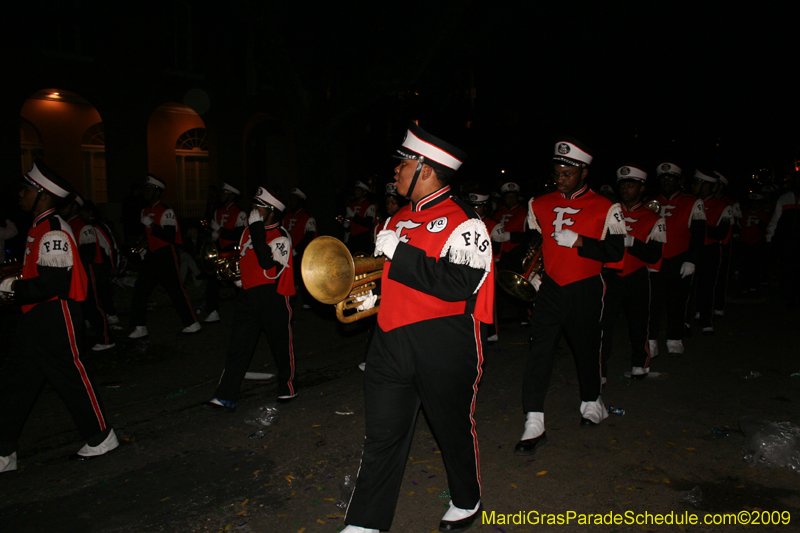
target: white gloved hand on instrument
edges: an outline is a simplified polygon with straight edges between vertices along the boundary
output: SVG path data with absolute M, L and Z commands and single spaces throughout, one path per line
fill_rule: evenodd
M 387 259 L 391 260 L 399 242 L 399 238 L 394 230 L 382 230 L 377 235 L 374 255 L 376 256 L 384 255 Z
M 377 295 L 373 294 L 371 289 L 368 294 L 360 295 L 354 299 L 362 304 L 356 307 L 358 311 L 365 311 L 372 308 L 376 305 L 378 299 Z
M 696 268 L 694 264 L 690 262 L 683 262 L 680 269 L 681 278 L 685 278 L 694 274 Z

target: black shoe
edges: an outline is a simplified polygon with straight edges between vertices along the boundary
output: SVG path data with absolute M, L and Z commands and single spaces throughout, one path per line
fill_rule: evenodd
M 580 427 L 583 428 L 590 428 L 597 427 L 599 424 L 592 421 L 592 420 L 585 418 L 582 417 L 580 423 Z
M 210 411 L 214 411 L 219 412 L 223 411 L 228 412 L 234 412 L 236 408 L 235 405 L 230 407 L 224 406 L 211 401 L 207 401 L 199 404 L 200 407 Z
M 440 532 L 447 532 L 454 533 L 463 532 L 470 528 L 482 511 L 483 509 L 482 504 L 475 513 L 463 519 L 456 521 L 447 521 L 441 520 L 438 528 Z
M 519 441 L 514 450 L 515 455 L 521 456 L 534 455 L 537 449 L 547 443 L 546 431 L 539 436 L 534 438 Z

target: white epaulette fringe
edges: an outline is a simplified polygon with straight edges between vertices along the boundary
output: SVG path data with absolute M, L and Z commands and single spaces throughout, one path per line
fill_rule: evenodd
M 622 235 L 626 234 L 626 227 L 620 204 L 615 202 L 610 208 L 606 216 L 602 233 L 600 239 L 601 240 L 605 239 L 606 235 L 610 233 L 613 235 Z
M 667 239 L 666 231 L 663 230 L 666 226 L 666 220 L 661 216 L 651 230 L 650 234 L 645 242 L 648 243 L 652 240 L 657 242 L 666 243 Z

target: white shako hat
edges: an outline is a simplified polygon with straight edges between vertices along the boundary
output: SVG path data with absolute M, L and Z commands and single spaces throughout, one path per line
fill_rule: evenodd
M 355 188 L 360 188 L 368 192 L 369 192 L 370 188 L 368 185 L 361 181 L 356 181 L 355 186 Z
M 458 170 L 466 158 L 467 154 L 454 146 L 428 133 L 416 124 L 411 122 L 402 143 L 393 156 L 400 159 L 410 159 L 420 161 L 435 169 L 449 170 L 454 172 Z
M 306 195 L 303 191 L 296 187 L 294 187 L 290 189 L 289 193 L 298 197 L 304 201 L 308 199 Z
M 694 179 L 703 181 L 711 183 L 715 183 L 719 180 L 717 177 L 703 172 L 701 170 L 697 169 L 694 174 Z
M 398 194 L 396 185 L 393 183 L 387 183 L 385 189 L 385 196 L 399 198 L 399 194 Z
M 635 181 L 643 183 L 646 181 L 648 174 L 636 165 L 625 165 L 617 169 L 617 182 L 626 181 Z
M 166 188 L 166 184 L 164 181 L 152 174 L 147 174 L 145 181 L 145 186 L 151 186 L 163 190 Z
M 285 211 L 285 205 L 274 196 L 264 187 L 259 187 L 253 199 L 253 203 L 261 207 L 274 208 L 281 212 Z
M 507 182 L 501 186 L 501 194 L 510 193 L 520 193 L 520 187 L 517 183 L 513 182 Z
M 29 169 L 22 177 L 22 181 L 25 186 L 36 188 L 37 190 L 46 192 L 54 197 L 61 198 L 66 198 L 72 191 L 72 187 L 69 183 L 48 167 L 45 164 L 41 159 L 37 158 Z
M 486 204 L 489 200 L 489 194 L 474 193 L 470 193 L 468 203 L 474 206 L 482 205 Z
M 556 141 L 552 163 L 555 165 L 562 165 L 584 167 L 589 166 L 593 159 L 587 146 L 573 137 L 563 136 Z
M 73 200 L 79 207 L 83 208 L 85 203 L 83 198 L 79 194 L 75 193 Z
M 665 174 L 668 174 L 680 177 L 682 170 L 679 166 L 674 163 L 670 162 L 665 162 L 658 165 L 657 170 L 657 178 Z
M 714 171 L 713 173 L 723 185 L 728 186 L 729 184 L 729 180 L 719 172 L 718 171 Z
M 241 194 L 240 190 L 225 182 L 222 187 L 221 190 L 224 192 L 228 192 L 238 196 L 239 195 Z

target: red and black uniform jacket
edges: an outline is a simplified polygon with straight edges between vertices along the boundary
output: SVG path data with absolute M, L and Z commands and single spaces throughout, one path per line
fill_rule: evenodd
M 525 224 L 527 216 L 527 211 L 524 203 L 521 203 L 509 210 L 504 204 L 496 212 L 493 217 L 498 223 L 503 224 L 503 231 L 510 234 L 510 240 L 501 243 L 500 253 L 507 253 L 513 250 L 519 245 L 528 241 L 529 237 L 525 235 Z
M 242 233 L 247 224 L 247 215 L 235 203 L 231 202 L 229 204 L 214 211 L 213 218 L 220 227 L 219 231 L 219 244 L 220 250 L 229 250 L 238 243 Z
M 177 218 L 173 210 L 166 204 L 158 200 L 154 205 L 144 208 L 141 214 L 142 218 L 149 215 L 153 219 L 153 223 L 146 229 L 149 251 L 154 252 L 160 249 L 172 245 L 178 245 L 182 244 L 181 234 Z
M 530 200 L 528 207 L 528 225 L 542 235 L 542 251 L 545 273 L 561 287 L 600 274 L 604 262 L 618 262 L 623 258 L 625 226 L 619 204 L 613 204 L 607 199 L 595 193 L 585 185 L 579 190 L 574 192 L 568 197 L 557 191 Z M 580 248 L 570 248 L 558 245 L 554 237 L 554 232 L 566 229 L 572 230 L 582 236 L 583 244 Z
M 733 212 L 731 207 L 722 200 L 711 195 L 703 201 L 706 218 L 706 234 L 705 245 L 715 244 L 720 242 L 728 236 L 733 222 Z
M 277 222 L 265 226 L 263 222 L 258 221 L 251 224 L 243 231 L 239 245 L 241 280 L 243 289 L 248 289 L 262 285 L 275 285 L 277 293 L 286 296 L 294 296 L 295 292 L 291 239 L 287 231 Z
M 296 253 L 292 255 L 302 254 L 306 247 L 318 234 L 315 218 L 309 215 L 303 207 L 294 212 L 289 212 L 283 220 L 284 226 L 288 231 L 291 237 L 293 249 Z
M 663 243 L 667 242 L 666 223 L 664 219 L 645 207 L 644 203 L 640 202 L 630 208 L 621 203 L 621 209 L 626 226 L 626 233 L 634 238 L 633 245 L 625 248 L 625 252 L 622 261 L 615 263 L 606 263 L 607 268 L 619 270 L 619 275 L 624 277 L 649 265 L 657 264 L 661 260 Z
M 365 196 L 360 199 L 353 202 L 347 207 L 346 214 L 349 224 L 349 231 L 351 236 L 356 236 L 364 233 L 368 233 L 372 231 L 373 226 L 377 211 L 375 206 Z
M 22 277 L 14 285 L 15 299 L 21 306 L 23 313 L 27 313 L 39 303 L 55 299 L 82 301 L 87 298 L 88 280 L 82 264 L 74 236 L 69 225 L 55 213 L 55 209 L 50 209 L 36 217 L 28 234 L 22 271 Z
M 758 209 L 751 207 L 747 207 L 743 210 L 742 225 L 740 233 L 740 242 L 749 245 L 754 245 L 765 241 L 767 225 L 770 218 L 770 210 L 765 208 Z
M 767 242 L 771 242 L 773 238 L 778 242 L 795 242 L 800 232 L 800 209 L 800 198 L 792 190 L 779 197 L 767 230 Z
M 392 259 L 384 264 L 381 282 L 382 299 L 377 323 L 384 332 L 422 321 L 456 315 L 471 315 L 481 323 L 493 323 L 494 277 L 490 235 L 473 209 L 461 200 L 450 195 L 450 187 L 444 187 L 417 202 L 404 206 L 385 224 L 384 229 L 394 229 L 400 240 Z
M 668 238 L 663 248 L 662 257 L 667 260 L 689 251 L 687 261 L 698 264 L 705 238 L 706 216 L 702 201 L 693 196 L 677 191 L 668 198 L 662 195 L 655 199 L 661 204 L 661 215 L 666 222 L 666 229 Z

